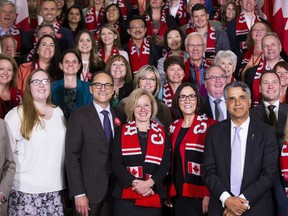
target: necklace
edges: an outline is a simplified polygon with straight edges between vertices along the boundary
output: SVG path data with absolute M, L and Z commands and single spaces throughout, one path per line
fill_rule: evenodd
M 252 56 L 252 64 L 255 65 L 258 61 L 262 55 L 263 51 L 261 51 L 261 52 L 257 57 L 255 61 L 254 54 Z

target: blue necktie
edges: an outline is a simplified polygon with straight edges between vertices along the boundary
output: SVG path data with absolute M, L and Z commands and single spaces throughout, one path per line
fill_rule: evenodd
M 233 140 L 231 148 L 231 171 L 230 182 L 231 192 L 236 196 L 238 196 L 240 193 L 241 186 L 242 182 L 241 167 L 241 141 L 239 132 L 241 129 L 241 127 L 235 127 L 235 131 Z
M 109 114 L 108 111 L 104 110 L 100 112 L 102 113 L 100 114 L 103 114 L 104 118 L 103 123 L 103 127 L 105 134 L 108 145 L 109 144 L 111 140 L 112 135 L 112 131 L 110 121 L 108 115 Z

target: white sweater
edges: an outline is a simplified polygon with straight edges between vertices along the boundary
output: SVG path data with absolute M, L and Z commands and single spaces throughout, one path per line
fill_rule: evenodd
M 65 127 L 63 111 L 58 107 L 54 108 L 53 114 L 50 120 L 44 120 L 45 127 L 37 126 L 34 127 L 31 134 L 30 140 L 24 139 L 20 132 L 21 120 L 23 113 L 22 105 L 19 108 L 15 107 L 6 115 L 5 120 L 7 123 L 10 130 L 11 144 L 14 158 L 16 162 L 16 171 L 13 183 L 13 189 L 19 191 L 30 193 L 44 193 L 58 191 L 64 188 L 64 151 L 66 127 Z

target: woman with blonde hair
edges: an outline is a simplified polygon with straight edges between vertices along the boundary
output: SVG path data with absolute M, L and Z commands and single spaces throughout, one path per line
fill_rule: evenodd
M 128 62 L 129 62 L 129 57 L 127 52 L 123 50 L 121 50 L 121 44 L 119 32 L 110 24 L 105 24 L 100 28 L 99 32 L 98 45 L 98 54 L 101 59 L 106 63 L 108 62 L 110 58 L 114 55 L 119 54 L 125 57 Z
M 115 141 L 112 147 L 112 160 L 111 158 L 112 171 L 116 177 L 117 181 L 113 192 L 114 202 L 114 216 L 161 216 L 161 204 L 166 195 L 164 188 L 163 181 L 170 166 L 170 144 L 168 135 L 162 126 L 161 126 L 153 120 L 157 113 L 157 104 L 153 95 L 145 89 L 135 89 L 130 95 L 125 106 L 125 112 L 128 118 L 128 122 L 122 126 L 122 129 L 116 135 Z
M 36 69 L 27 78 L 23 101 L 22 105 L 14 108 L 6 115 L 5 120 L 11 132 L 11 144 L 13 156 L 16 162 L 17 167 L 9 200 L 8 207 L 8 215 L 63 215 L 63 206 L 61 202 L 60 192 L 64 187 L 64 148 L 66 128 L 64 123 L 65 119 L 61 109 L 52 105 L 50 90 L 51 88 L 49 75 L 44 69 Z
M 157 122 L 161 125 L 168 129 L 169 125 L 172 123 L 172 119 L 170 111 L 168 107 L 159 100 L 158 99 L 158 95 L 161 87 L 160 82 L 160 77 L 158 71 L 155 66 L 149 65 L 145 65 L 140 68 L 136 74 L 133 81 L 133 88 L 136 89 L 140 88 L 141 89 L 145 89 L 151 93 L 155 98 L 157 103 L 158 111 L 156 115 L 153 120 Z M 129 98 L 123 98 L 120 102 L 118 106 L 118 108 L 124 110 L 124 107 L 128 99 Z

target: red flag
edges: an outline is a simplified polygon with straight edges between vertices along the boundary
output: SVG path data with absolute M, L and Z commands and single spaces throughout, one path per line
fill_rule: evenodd
M 17 27 L 27 31 L 31 30 L 30 29 L 29 14 L 28 9 L 27 0 L 9 0 L 12 2 L 16 5 L 16 9 L 17 17 L 15 23 L 15 24 Z
M 263 13 L 264 13 L 263 18 L 267 18 L 270 24 L 273 31 L 277 33 L 281 41 L 282 45 L 283 48 L 286 54 L 288 54 L 288 39 L 287 41 L 288 35 L 288 9 L 287 11 L 288 5 L 288 1 L 286 0 L 264 0 L 261 8 Z

